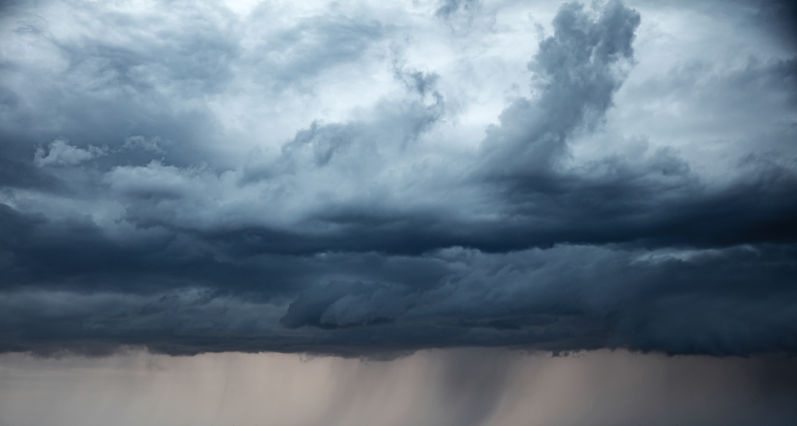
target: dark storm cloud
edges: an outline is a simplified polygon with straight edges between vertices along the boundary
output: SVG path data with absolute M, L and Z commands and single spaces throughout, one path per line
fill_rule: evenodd
M 142 344 L 171 353 L 231 350 L 301 350 L 344 354 L 398 352 L 420 348 L 468 345 L 504 346 L 561 351 L 614 347 L 682 354 L 742 355 L 796 350 L 793 276 L 796 271 L 794 248 L 771 246 L 741 246 L 724 249 L 644 251 L 577 246 L 559 246 L 549 249 L 489 255 L 475 250 L 447 249 L 419 259 L 387 257 L 379 255 L 336 254 L 308 263 L 321 270 L 292 301 L 288 295 L 262 300 L 264 293 L 277 292 L 266 284 L 246 290 L 176 289 L 158 293 L 81 292 L 20 289 L 5 292 L 2 331 L 5 350 L 31 349 L 43 352 L 61 349 L 85 351 L 84 344 Z M 289 300 L 287 311 L 282 309 L 283 300 Z
M 227 155 L 223 127 L 206 96 L 265 88 L 266 96 L 305 91 L 312 83 L 355 62 L 394 28 L 373 19 L 350 19 L 335 13 L 298 19 L 245 49 L 234 27 L 241 23 L 226 12 L 180 11 L 198 22 L 153 41 L 133 30 L 128 41 L 45 36 L 32 30 L 25 40 L 51 50 L 67 65 L 39 87 L 0 85 L 0 122 L 7 142 L 0 146 L 0 270 L 0 350 L 103 352 L 121 345 L 141 345 L 168 353 L 237 350 L 311 351 L 357 355 L 465 345 L 503 346 L 558 351 L 603 348 L 723 355 L 797 351 L 794 280 L 797 254 L 797 163 L 793 153 L 746 152 L 733 172 L 719 180 L 706 179 L 675 149 L 661 147 L 620 154 L 608 151 L 577 162 L 574 139 L 600 131 L 635 61 L 634 43 L 641 13 L 614 1 L 595 11 L 574 3 L 563 4 L 553 21 L 553 34 L 543 39 L 528 65 L 534 94 L 512 100 L 473 152 L 437 150 L 430 143 L 453 116 L 441 85 L 447 76 L 392 60 L 387 69 L 397 88 L 343 121 L 309 120 L 271 156 L 249 155 L 243 163 Z M 718 86 L 770 93 L 794 87 L 793 59 L 752 65 Z M 120 13 L 102 14 L 89 8 L 79 12 L 132 30 L 141 24 Z M 47 67 L 26 63 L 0 69 L 9 80 L 28 73 L 47 77 Z M 477 2 L 445 2 L 437 11 L 438 18 L 476 9 Z M 260 7 L 251 16 L 262 19 L 273 11 Z
M 794 24 L 797 22 L 797 5 L 790 1 L 770 0 L 763 0 L 760 5 L 755 16 L 759 21 L 773 26 L 776 33 L 780 35 L 789 43 L 793 46 L 797 45 L 797 25 Z

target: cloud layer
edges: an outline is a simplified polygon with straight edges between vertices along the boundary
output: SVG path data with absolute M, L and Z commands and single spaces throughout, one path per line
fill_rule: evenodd
M 706 12 L 673 3 L 627 6 L 615 0 L 591 8 L 575 3 L 524 6 L 551 21 L 517 21 L 519 3 L 446 2 L 382 7 L 264 3 L 227 8 L 199 1 L 166 11 L 156 4 L 4 4 L 0 91 L 0 351 L 103 353 L 124 345 L 140 345 L 165 353 L 274 350 L 370 355 L 448 346 L 501 346 L 557 351 L 607 348 L 720 355 L 797 352 L 797 274 L 797 173 L 794 48 L 782 31 L 767 32 L 740 6 L 731 6 L 727 17 L 708 20 Z M 700 43 L 680 29 L 698 22 L 715 35 L 737 20 L 746 20 L 745 32 L 716 49 L 718 57 L 701 57 L 698 51 L 669 55 L 668 49 Z M 751 46 L 758 48 L 740 64 L 737 53 Z

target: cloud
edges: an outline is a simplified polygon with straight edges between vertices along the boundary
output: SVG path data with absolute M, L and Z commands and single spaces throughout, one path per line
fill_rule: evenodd
M 435 12 L 435 15 L 441 18 L 448 19 L 453 15 L 460 12 L 465 13 L 473 13 L 480 5 L 480 0 L 445 0 L 440 2 L 439 6 Z
M 44 149 L 39 148 L 36 152 L 33 160 L 36 167 L 61 166 L 74 166 L 97 157 L 103 155 L 103 151 L 99 148 L 92 146 L 84 149 L 70 145 L 67 140 L 57 139 L 50 144 L 46 154 Z
M 554 35 L 540 42 L 539 51 L 528 65 L 539 85 L 537 100 L 519 99 L 501 113 L 501 126 L 489 129 L 484 145 L 493 168 L 513 174 L 525 170 L 535 174 L 551 166 L 566 153 L 568 136 L 580 126 L 590 126 L 601 120 L 612 102 L 612 96 L 622 83 L 626 66 L 633 57 L 632 40 L 640 19 L 639 14 L 617 2 L 610 2 L 595 21 L 586 13 L 580 4 L 568 3 L 561 8 L 554 21 Z
M 3 20 L 4 46 L 36 55 L 12 57 L 13 66 L 0 67 L 1 84 L 0 129 L 9 142 L 0 145 L 0 342 L 0 350 L 104 352 L 122 345 L 139 345 L 171 354 L 211 351 L 303 351 L 352 355 L 393 354 L 427 347 L 502 346 L 555 351 L 614 348 L 682 354 L 741 355 L 797 351 L 792 309 L 797 207 L 797 157 L 786 140 L 795 134 L 789 119 L 794 103 L 784 90 L 793 86 L 793 59 L 774 56 L 716 73 L 707 60 L 654 72 L 646 62 L 662 28 L 646 26 L 645 14 L 614 0 L 592 8 L 568 2 L 555 11 L 549 33 L 534 49 L 491 50 L 491 42 L 515 37 L 516 13 L 495 12 L 496 27 L 471 29 L 492 41 L 479 44 L 439 24 L 463 11 L 480 14 L 476 2 L 446 2 L 436 12 L 327 5 L 279 9 L 258 7 L 243 15 L 202 1 L 169 14 L 157 7 L 87 5 L 74 12 L 88 27 L 78 26 L 70 14 L 58 28 L 49 22 L 59 6 L 43 2 L 40 22 L 16 8 L 19 24 Z M 528 94 L 508 83 L 495 110 L 481 109 L 483 92 L 457 93 L 482 83 L 469 81 L 484 55 L 499 69 L 516 65 L 532 89 Z M 742 120 L 748 104 L 767 111 L 776 127 Z M 680 124 L 695 144 L 671 146 L 669 129 Z M 707 173 L 700 158 L 732 162 L 719 173 Z M 460 123 L 479 122 L 478 111 L 493 120 L 472 135 Z M 770 138 L 784 138 L 761 149 L 756 143 L 768 128 Z M 727 125 L 749 128 L 727 143 Z M 675 117 L 702 109 L 708 112 L 693 122 Z M 103 38 L 107 21 L 121 28 L 116 37 Z M 412 49 L 429 53 L 424 64 L 413 60 Z M 161 38 L 140 30 L 149 21 Z M 529 22 L 522 21 L 523 38 L 534 32 Z M 256 25 L 266 19 L 276 24 L 265 30 Z M 493 93 L 499 75 L 483 91 Z
M 4 350 L 33 350 L 41 352 L 63 349 L 84 352 L 115 344 L 142 345 L 169 353 L 238 350 L 310 351 L 343 354 L 378 354 L 434 347 L 469 345 L 506 346 L 539 350 L 570 351 L 605 347 L 684 354 L 745 355 L 778 351 L 794 352 L 794 313 L 789 303 L 796 294 L 789 281 L 794 269 L 794 248 L 738 246 L 725 249 L 644 251 L 568 245 L 503 254 L 490 254 L 455 247 L 421 258 L 336 253 L 312 259 L 255 263 L 247 275 L 229 276 L 224 281 L 204 281 L 212 287 L 185 287 L 162 291 L 158 286 L 112 290 L 78 291 L 71 279 L 53 287 L 48 285 L 4 290 L 2 298 Z M 294 283 L 282 288 L 267 279 L 281 273 L 293 274 Z M 173 280 L 191 278 L 172 269 Z M 252 276 L 263 276 L 263 282 L 252 281 Z M 161 279 L 169 272 L 163 265 Z
M 299 84 L 304 80 L 316 77 L 332 68 L 354 62 L 368 51 L 371 45 L 383 38 L 386 31 L 385 25 L 376 20 L 362 19 L 353 19 L 343 16 L 334 16 L 324 15 L 301 20 L 296 24 L 267 38 L 251 59 L 257 68 L 262 70 L 262 82 L 278 90 L 283 90 L 287 87 Z

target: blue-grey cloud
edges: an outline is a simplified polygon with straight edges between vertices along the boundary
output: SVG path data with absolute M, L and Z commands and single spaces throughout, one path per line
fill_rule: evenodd
M 401 352 L 420 348 L 483 345 L 557 351 L 605 348 L 726 355 L 797 351 L 794 309 L 797 235 L 797 157 L 793 148 L 794 56 L 761 61 L 751 57 L 743 67 L 715 75 L 707 61 L 684 66 L 665 76 L 633 77 L 640 50 L 645 14 L 614 0 L 596 9 L 569 2 L 556 11 L 551 30 L 525 58 L 530 95 L 513 95 L 473 146 L 464 148 L 455 131 L 463 106 L 455 77 L 429 64 L 407 63 L 408 17 L 389 22 L 379 11 L 326 6 L 282 23 L 275 17 L 282 11 L 261 5 L 245 16 L 201 2 L 170 15 L 146 9 L 144 14 L 79 3 L 73 12 L 89 27 L 68 32 L 16 3 L 2 23 L 9 51 L 24 46 L 40 57 L 2 58 L 0 96 L 0 350 L 50 353 L 65 349 L 96 354 L 129 344 L 169 353 L 235 350 L 307 351 L 356 355 Z M 616 135 L 617 117 L 620 100 L 670 114 L 703 108 L 707 117 L 682 118 L 696 144 L 715 144 L 725 136 L 724 125 L 751 128 L 718 149 L 734 168 L 714 177 L 684 150 L 656 142 L 671 134 L 619 135 L 615 144 L 598 145 Z M 459 12 L 478 13 L 478 2 L 443 2 L 428 17 L 431 32 Z M 240 130 L 261 121 L 284 117 L 287 138 L 272 142 L 272 135 Z M 752 106 L 768 112 L 774 122 L 738 121 Z M 102 37 L 91 31 L 109 22 L 120 29 L 118 37 Z M 372 71 L 379 73 L 372 88 L 356 81 Z M 646 118 L 657 127 L 675 126 L 676 122 Z M 287 114 L 308 108 L 323 116 Z M 275 22 L 276 29 L 260 30 L 262 21 Z M 335 101 L 312 109 L 326 95 Z M 335 109 L 338 103 L 353 105 L 345 113 Z M 152 34 L 141 30 L 147 21 L 156 28 Z
M 473 13 L 480 4 L 480 0 L 445 0 L 440 2 L 439 6 L 434 13 L 439 17 L 446 19 L 457 13 Z

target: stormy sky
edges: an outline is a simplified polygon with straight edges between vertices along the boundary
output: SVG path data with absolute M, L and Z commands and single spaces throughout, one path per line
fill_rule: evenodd
M 620 425 L 789 425 L 797 415 L 797 147 L 797 9 L 789 0 L 595 0 L 582 3 L 534 0 L 260 1 L 0 0 L 0 426 L 141 424 L 346 426 L 367 425 L 425 426 Z
M 797 354 L 797 40 L 793 26 L 797 8 L 777 1 L 600 1 L 587 4 L 504 0 L 470 0 L 371 2 L 191 1 L 2 1 L 0 16 L 0 352 L 111 354 L 125 346 L 168 355 L 267 351 L 389 358 L 426 348 L 491 347 L 560 353 L 608 349 L 710 357 Z

